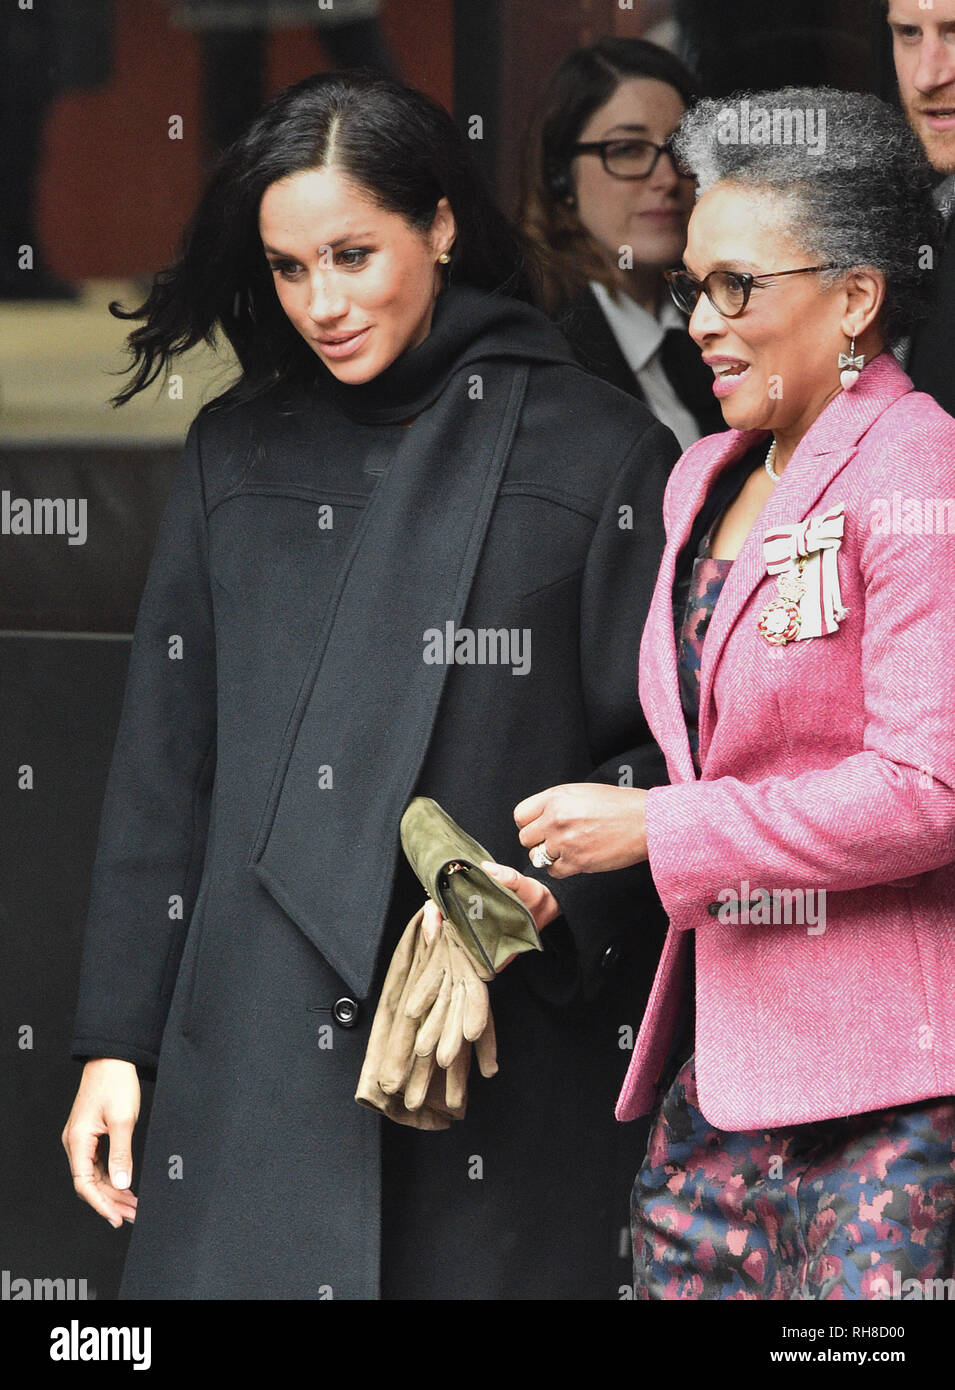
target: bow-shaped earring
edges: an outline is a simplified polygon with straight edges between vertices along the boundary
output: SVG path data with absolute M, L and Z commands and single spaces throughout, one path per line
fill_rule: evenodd
M 850 390 L 856 385 L 865 363 L 865 356 L 861 354 L 855 357 L 855 334 L 851 340 L 850 350 L 848 355 L 840 351 L 838 357 L 838 365 L 840 369 L 840 382 L 844 390 Z

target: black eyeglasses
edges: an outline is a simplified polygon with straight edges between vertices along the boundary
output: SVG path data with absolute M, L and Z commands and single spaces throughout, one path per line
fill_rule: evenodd
M 720 270 L 711 271 L 701 282 L 684 269 L 669 270 L 664 272 L 674 304 L 685 313 L 692 315 L 702 291 L 713 306 L 723 317 L 732 318 L 742 314 L 748 303 L 752 289 L 762 287 L 762 282 L 781 276 L 818 272 L 838 268 L 835 264 L 830 264 L 754 275 L 749 273 Z
M 595 142 L 582 142 L 571 146 L 571 154 L 586 153 L 599 153 L 606 173 L 616 178 L 627 179 L 646 179 L 652 174 L 662 154 L 666 153 L 679 177 L 693 179 L 696 175 L 679 159 L 669 140 L 663 146 L 644 139 L 618 139 Z

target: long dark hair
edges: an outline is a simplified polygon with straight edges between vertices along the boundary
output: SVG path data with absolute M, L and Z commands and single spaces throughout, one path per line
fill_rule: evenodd
M 573 192 L 571 172 L 572 148 L 590 117 L 610 99 L 621 82 L 632 77 L 655 78 L 675 88 L 688 108 L 693 105 L 698 95 L 695 77 L 673 53 L 646 40 L 627 38 L 606 38 L 570 53 L 557 68 L 547 86 L 525 142 L 519 221 L 542 266 L 542 304 L 550 311 L 562 301 L 572 299 L 594 278 L 612 288 L 613 280 L 603 254 L 565 197 Z
M 297 172 L 333 165 L 379 207 L 401 215 L 421 233 L 430 229 L 440 197 L 447 197 L 457 224 L 447 277 L 532 302 L 538 297 L 534 258 L 522 237 L 497 207 L 451 115 L 425 94 L 368 69 L 315 75 L 288 88 L 275 97 L 221 157 L 184 234 L 176 262 L 156 274 L 148 297 L 137 309 L 125 310 L 114 302 L 109 307 L 115 317 L 146 321 L 128 336 L 133 378 L 112 400 L 120 406 L 156 379 L 173 357 L 204 340 L 211 344 L 220 329 L 234 350 L 242 371 L 241 379 L 204 409 L 251 398 L 280 382 L 298 383 L 315 377 L 316 359 L 281 309 L 260 241 L 258 219 L 260 200 L 271 183 Z

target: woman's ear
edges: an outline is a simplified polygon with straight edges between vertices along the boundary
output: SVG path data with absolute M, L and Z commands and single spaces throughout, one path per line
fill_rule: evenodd
M 443 252 L 451 252 L 457 233 L 456 223 L 448 198 L 443 195 L 438 201 L 429 234 L 436 259 Z
M 873 267 L 864 267 L 848 272 L 845 285 L 846 305 L 842 323 L 842 330 L 848 338 L 861 338 L 877 321 L 885 299 L 886 283 L 883 273 Z

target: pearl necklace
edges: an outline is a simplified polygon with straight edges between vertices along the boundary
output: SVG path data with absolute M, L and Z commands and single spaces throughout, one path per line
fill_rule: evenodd
M 775 482 L 780 481 L 780 476 L 775 470 L 773 466 L 777 447 L 775 438 L 774 438 L 764 462 L 765 469 L 770 478 Z

